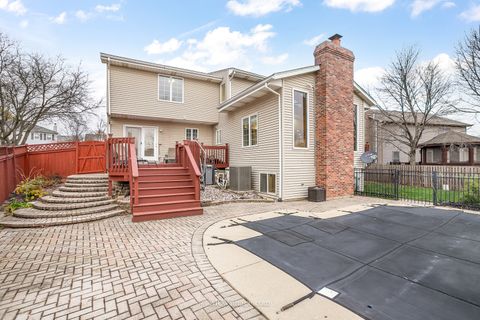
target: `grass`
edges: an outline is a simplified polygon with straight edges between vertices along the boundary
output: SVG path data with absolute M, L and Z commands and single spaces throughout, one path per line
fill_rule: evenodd
M 410 186 L 398 185 L 398 198 L 401 199 L 429 202 L 433 202 L 433 189 L 424 187 Z M 393 183 L 365 182 L 363 194 L 387 198 L 396 198 L 395 193 L 395 187 Z M 462 202 L 464 194 L 462 191 L 455 191 L 437 190 L 437 198 L 438 202 Z

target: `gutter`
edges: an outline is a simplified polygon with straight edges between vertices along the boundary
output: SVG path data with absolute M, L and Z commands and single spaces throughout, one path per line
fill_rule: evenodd
M 281 98 L 281 94 L 280 94 L 268 86 L 268 83 L 266 83 L 265 88 L 270 91 L 278 97 L 278 106 L 279 128 L 279 139 L 278 137 L 279 143 L 279 196 L 279 201 L 282 201 L 283 197 L 283 116 Z M 282 86 L 283 88 L 283 83 Z
M 107 98 L 106 96 L 107 102 L 107 134 L 110 134 L 111 132 L 110 116 L 111 112 L 111 107 L 110 102 L 111 104 L 110 82 L 111 78 L 110 73 L 110 66 L 111 60 L 109 56 L 107 59 L 106 69 L 107 67 Z
M 252 90 L 246 94 L 241 97 L 242 99 L 251 95 L 262 89 L 267 88 L 271 90 L 268 86 L 267 82 L 266 82 L 259 86 L 253 90 Z M 218 112 L 221 112 L 229 107 L 235 100 L 231 101 L 230 102 L 219 109 Z

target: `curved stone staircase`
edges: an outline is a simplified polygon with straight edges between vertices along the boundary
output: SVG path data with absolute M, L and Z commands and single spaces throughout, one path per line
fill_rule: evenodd
M 111 217 L 124 213 L 124 210 L 120 209 L 113 199 L 108 196 L 108 176 L 104 174 L 90 174 L 86 175 L 73 175 L 68 177 L 65 184 L 54 191 L 51 195 L 42 197 L 39 201 L 34 202 L 32 208 L 20 209 L 16 210 L 11 216 L 0 219 L 0 226 L 11 228 L 25 228 L 54 226 L 86 222 L 94 221 Z

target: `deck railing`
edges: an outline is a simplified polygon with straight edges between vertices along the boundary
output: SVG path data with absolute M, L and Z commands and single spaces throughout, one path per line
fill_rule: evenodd
M 194 155 L 196 149 L 191 147 L 196 145 L 187 143 L 183 144 L 181 143 L 177 143 L 176 146 L 177 162 L 184 168 L 188 169 L 190 176 L 194 182 L 195 194 L 195 200 L 200 200 L 200 178 L 201 174 L 198 163 L 199 158 Z
M 218 169 L 223 169 L 229 167 L 229 148 L 228 144 L 224 145 L 214 145 L 216 146 L 204 145 L 202 144 L 205 150 L 206 154 L 206 165 L 212 165 Z
M 135 141 L 133 137 L 123 138 L 114 138 L 110 137 L 107 142 L 108 148 L 108 160 L 109 182 L 109 194 L 112 195 L 112 184 L 113 180 L 128 181 L 130 190 L 130 203 L 131 207 L 138 202 L 138 167 L 135 146 Z

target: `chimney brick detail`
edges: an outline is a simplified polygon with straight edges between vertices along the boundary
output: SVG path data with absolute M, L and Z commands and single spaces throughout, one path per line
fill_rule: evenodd
M 353 78 L 354 56 L 350 50 L 341 47 L 338 41 L 325 41 L 317 46 L 314 52 L 315 64 L 321 66 L 316 76 L 315 93 L 315 154 L 316 184 L 326 189 L 326 198 L 332 198 L 352 195 L 354 187 L 354 146 L 353 119 L 354 115 L 353 104 Z

